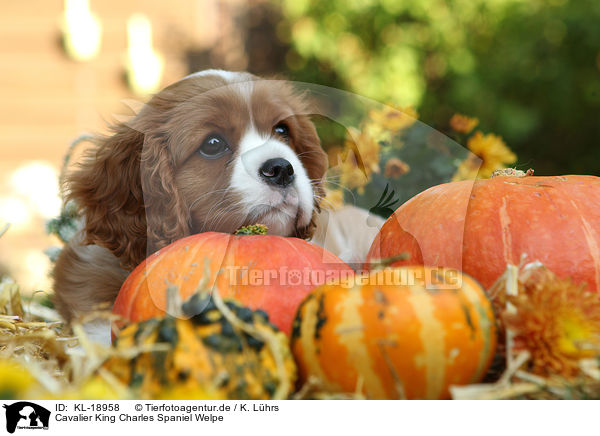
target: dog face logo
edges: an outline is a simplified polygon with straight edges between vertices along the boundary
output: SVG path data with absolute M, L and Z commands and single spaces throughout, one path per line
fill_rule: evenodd
M 6 416 L 6 428 L 9 433 L 14 433 L 15 429 L 48 429 L 50 416 L 51 412 L 43 407 L 31 402 L 21 401 L 8 405 L 4 405 Z

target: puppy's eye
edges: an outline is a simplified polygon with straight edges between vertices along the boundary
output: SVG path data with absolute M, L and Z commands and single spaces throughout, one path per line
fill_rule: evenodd
M 273 127 L 273 133 L 279 136 L 285 140 L 287 142 L 289 139 L 289 129 L 287 125 L 282 123 L 279 123 Z
M 218 135 L 209 135 L 203 142 L 198 151 L 201 156 L 207 159 L 217 159 L 221 157 L 229 151 L 229 147 L 225 139 Z

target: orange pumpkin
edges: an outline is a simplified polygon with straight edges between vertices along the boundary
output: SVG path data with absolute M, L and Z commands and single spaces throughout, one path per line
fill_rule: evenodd
M 296 309 L 302 300 L 314 287 L 324 283 L 328 279 L 333 279 L 353 273 L 349 266 L 334 255 L 320 247 L 300 239 L 266 235 L 233 235 L 222 233 L 208 232 L 190 236 L 175 242 L 151 255 L 131 273 L 121 288 L 112 311 L 133 322 L 142 321 L 165 314 L 167 305 L 167 287 L 177 286 L 183 301 L 194 294 L 202 278 L 209 274 L 207 282 L 209 289 L 216 285 L 222 297 L 234 298 L 242 304 L 254 310 L 261 309 L 267 313 L 271 322 L 283 331 L 289 334 Z
M 329 392 L 353 393 L 362 386 L 362 391 L 369 399 L 441 399 L 449 397 L 449 386 L 479 382 L 485 374 L 495 353 L 496 341 L 496 329 L 492 307 L 482 287 L 474 280 L 456 270 L 441 270 L 424 267 L 408 267 L 384 269 L 340 283 L 321 286 L 310 294 L 301 305 L 294 323 L 291 344 L 302 382 L 312 377 L 320 381 L 321 387 Z
M 592 176 L 569 175 L 553 177 L 495 177 L 485 180 L 454 182 L 433 187 L 419 194 L 400 206 L 382 227 L 369 252 L 367 263 L 380 258 L 388 258 L 403 252 L 409 253 L 410 259 L 393 265 L 422 264 L 432 266 L 444 266 L 459 269 L 473 276 L 487 288 L 505 271 L 507 263 L 519 265 L 524 254 L 529 262 L 538 260 L 561 277 L 571 277 L 576 283 L 587 283 L 591 290 L 600 290 L 600 178 Z

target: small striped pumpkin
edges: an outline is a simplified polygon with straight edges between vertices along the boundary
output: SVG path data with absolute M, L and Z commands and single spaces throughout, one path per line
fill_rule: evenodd
M 448 399 L 450 385 L 463 385 L 480 381 L 488 369 L 496 349 L 496 326 L 492 307 L 483 289 L 474 279 L 456 270 L 418 267 L 388 268 L 352 278 L 340 283 L 324 285 L 314 290 L 302 303 L 295 318 L 292 336 L 292 349 L 298 365 L 301 382 L 316 376 L 324 390 L 331 392 L 353 393 L 360 389 L 369 399 Z

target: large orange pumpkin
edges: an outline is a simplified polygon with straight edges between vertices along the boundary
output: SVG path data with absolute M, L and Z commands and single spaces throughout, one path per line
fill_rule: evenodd
M 369 252 L 367 263 L 379 258 L 387 258 L 403 252 L 409 253 L 410 259 L 393 265 L 420 264 L 457 268 L 473 276 L 487 288 L 504 272 L 507 264 L 519 264 L 524 254 L 529 262 L 538 260 L 561 277 L 571 277 L 576 283 L 587 283 L 591 290 L 600 290 L 600 178 L 592 176 L 571 175 L 551 177 L 496 177 L 486 180 L 454 182 L 433 187 L 417 195 L 398 208 L 382 227 Z
M 327 392 L 353 393 L 359 390 L 371 399 L 441 399 L 449 397 L 449 386 L 479 382 L 485 374 L 495 353 L 496 341 L 495 321 L 491 305 L 482 287 L 474 280 L 456 270 L 445 270 L 423 267 L 406 267 L 380 270 L 367 275 L 359 275 L 344 282 L 327 284 L 318 288 L 309 295 L 299 308 L 292 333 L 291 344 L 301 380 L 316 379 Z
M 131 273 L 123 285 L 113 307 L 113 312 L 133 322 L 142 321 L 165 314 L 167 306 L 167 288 L 176 285 L 183 300 L 191 296 L 196 290 L 202 278 L 209 272 L 208 287 L 217 286 L 221 296 L 235 299 L 254 310 L 261 309 L 267 313 L 271 322 L 283 331 L 289 334 L 296 309 L 304 297 L 316 286 L 323 284 L 328 279 L 335 279 L 353 273 L 350 267 L 334 255 L 320 247 L 300 239 L 268 235 L 233 235 L 222 233 L 208 232 L 190 236 L 177 241 L 151 255 Z

